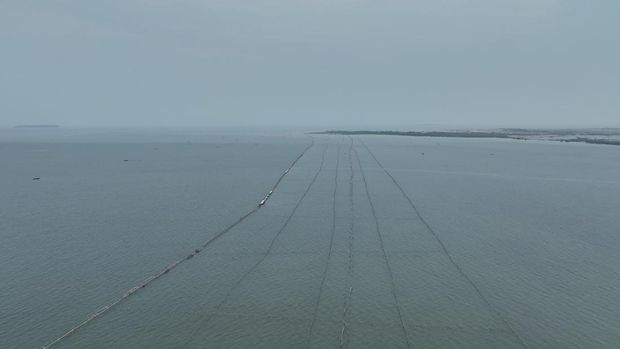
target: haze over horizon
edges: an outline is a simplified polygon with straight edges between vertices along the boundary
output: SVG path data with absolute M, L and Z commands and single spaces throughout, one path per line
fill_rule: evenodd
M 353 128 L 396 125 L 486 126 L 596 127 L 620 125 L 620 23 L 616 19 L 620 2 L 608 0 L 592 2 L 569 0 L 434 0 L 409 1 L 333 0 L 302 1 L 188 0 L 177 2 L 134 0 L 97 2 L 70 0 L 43 2 L 28 0 L 7 0 L 0 5 L 0 128 L 23 124 L 59 124 L 65 126 L 191 126 L 320 125 Z
M 0 348 L 79 349 L 83 348 L 392 349 L 432 348 L 443 349 L 620 349 L 620 0 L 0 0 L 0 243 Z

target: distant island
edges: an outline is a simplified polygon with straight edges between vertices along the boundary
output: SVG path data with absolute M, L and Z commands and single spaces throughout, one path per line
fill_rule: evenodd
M 59 125 L 49 124 L 34 124 L 30 125 L 17 125 L 13 127 L 15 128 L 57 128 L 61 127 Z
M 568 142 L 578 142 L 591 144 L 620 145 L 620 128 L 556 129 L 534 129 L 512 128 L 501 128 L 499 129 L 477 130 L 425 131 L 400 131 L 384 130 L 380 131 L 364 130 L 331 130 L 319 132 L 311 132 L 311 134 L 350 135 L 379 135 L 398 136 L 431 137 L 468 138 L 492 138 L 526 140 L 542 140 Z
M 620 139 L 613 140 L 609 139 L 586 138 L 581 137 L 576 137 L 578 138 L 561 140 L 559 141 L 566 142 L 580 142 L 592 144 L 597 144 L 616 145 L 620 145 Z

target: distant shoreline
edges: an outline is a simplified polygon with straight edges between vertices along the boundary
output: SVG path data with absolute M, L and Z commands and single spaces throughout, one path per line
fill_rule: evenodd
M 331 130 L 319 132 L 312 132 L 309 134 L 346 135 L 376 135 L 399 136 L 424 137 L 465 138 L 491 138 L 504 139 L 527 140 L 543 140 L 565 142 L 573 142 L 593 144 L 614 145 L 620 146 L 620 129 L 616 128 L 590 129 L 523 129 L 507 128 L 505 129 L 479 130 L 432 131 L 399 131 L 385 130 L 381 131 L 363 130 Z

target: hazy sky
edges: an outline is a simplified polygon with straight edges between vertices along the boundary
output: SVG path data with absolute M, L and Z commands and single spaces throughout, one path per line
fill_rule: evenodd
M 37 0 L 1 0 L 0 5 L 0 125 L 51 123 L 79 126 L 114 126 L 324 124 L 352 126 L 402 124 L 473 125 L 521 125 L 590 126 L 620 125 L 620 0 L 267 0 Z

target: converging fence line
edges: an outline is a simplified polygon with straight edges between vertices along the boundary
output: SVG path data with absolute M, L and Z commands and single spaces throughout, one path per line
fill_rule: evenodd
M 267 195 L 263 198 L 257 206 L 226 228 L 213 236 L 206 241 L 201 246 L 185 257 L 177 260 L 170 264 L 158 273 L 147 278 L 139 284 L 129 289 L 119 298 L 113 302 L 105 305 L 95 312 L 88 316 L 85 320 L 68 330 L 63 334 L 40 348 L 47 349 L 61 342 L 92 321 L 108 312 L 113 308 L 128 298 L 180 265 L 184 262 L 191 259 L 214 241 L 229 231 L 259 210 L 266 202 L 269 197 L 277 188 L 282 180 L 305 154 L 314 144 L 314 138 L 311 142 L 293 161 L 287 169 L 283 172 Z

